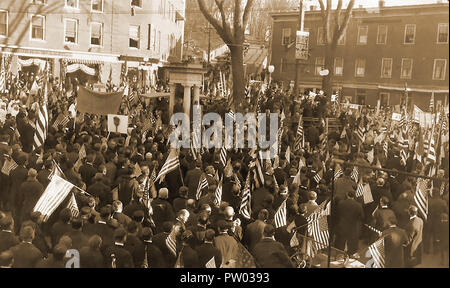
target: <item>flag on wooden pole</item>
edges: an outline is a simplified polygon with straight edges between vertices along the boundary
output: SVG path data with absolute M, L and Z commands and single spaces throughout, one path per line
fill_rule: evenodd
M 175 149 L 172 149 L 169 154 L 157 177 L 154 181 L 160 180 L 160 184 L 164 179 L 166 175 L 170 172 L 178 168 L 180 164 L 179 160 L 178 155 Z
M 287 223 L 286 216 L 287 218 L 286 203 L 287 199 L 285 199 L 277 210 L 274 216 L 274 223 L 275 228 L 278 228 L 287 225 Z
M 206 268 L 216 268 L 215 259 L 214 255 L 205 265 Z
M 199 200 L 202 194 L 203 189 L 208 187 L 209 186 L 208 182 L 204 173 L 202 173 L 201 178 L 200 176 L 199 183 L 197 189 L 196 195 L 196 199 Z
M 79 211 L 78 206 L 74 195 L 72 192 L 71 197 L 68 203 L 67 208 L 69 208 L 71 212 L 73 218 L 78 217 L 79 213 Z
M 427 220 L 428 209 L 428 205 L 427 184 L 427 180 L 426 180 L 422 178 L 418 178 L 417 180 L 417 184 L 415 193 L 414 198 L 415 203 L 417 206 L 420 213 L 424 219 L 425 220 Z
M 374 265 L 373 267 L 376 268 L 384 268 L 385 266 L 385 255 L 384 238 L 381 238 L 373 243 L 373 244 L 368 247 L 369 251 L 372 256 L 373 261 Z

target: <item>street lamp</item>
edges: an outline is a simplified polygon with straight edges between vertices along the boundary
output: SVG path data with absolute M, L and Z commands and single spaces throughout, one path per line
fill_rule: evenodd
M 268 82 L 269 86 L 271 82 L 271 74 L 274 72 L 275 68 L 273 65 L 269 65 L 271 66 L 268 66 L 269 78 L 269 84 Z

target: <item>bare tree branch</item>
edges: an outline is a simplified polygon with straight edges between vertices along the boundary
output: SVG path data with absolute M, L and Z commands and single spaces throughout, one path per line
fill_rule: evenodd
M 240 32 L 243 28 L 240 22 L 242 20 L 241 17 L 241 8 L 242 0 L 235 0 L 234 2 L 235 7 L 234 16 L 233 22 L 234 22 L 233 26 L 234 30 L 234 34 L 235 40 L 238 36 L 239 37 Z
M 222 21 L 222 26 L 225 34 L 229 40 L 230 41 L 225 41 L 225 39 L 224 38 L 225 43 L 232 43 L 233 38 L 230 25 L 232 25 L 227 23 L 227 19 L 225 15 L 225 12 L 223 4 L 224 4 L 224 0 L 215 0 L 215 2 L 218 8 L 221 15 Z
M 246 6 L 244 10 L 243 19 L 243 27 L 246 27 L 249 20 L 250 12 L 251 8 L 253 5 L 254 0 L 248 0 Z
M 350 0 L 350 1 L 347 7 L 345 14 L 344 19 L 341 25 L 340 26 L 339 30 L 338 35 L 342 35 L 348 25 L 352 12 L 352 11 L 354 4 L 355 0 Z
M 338 3 L 335 13 L 335 22 L 334 26 L 335 26 L 333 30 L 334 30 L 333 38 L 332 43 L 336 45 L 341 35 L 339 35 L 340 22 L 340 16 L 342 8 L 342 0 L 339 0 Z
M 324 21 L 326 20 L 325 15 L 325 7 L 323 1 L 324 0 L 318 0 L 319 2 L 319 3 L 321 10 L 322 17 Z
M 327 0 L 326 15 L 325 14 L 326 18 L 324 25 L 324 37 L 327 44 L 328 44 L 331 42 L 330 38 L 330 21 L 331 7 L 332 5 L 331 0 Z
M 197 0 L 200 9 L 202 13 L 207 20 L 215 29 L 224 42 L 228 43 L 232 42 L 231 41 L 226 34 L 224 29 L 217 19 L 215 19 L 206 7 L 205 1 L 203 0 Z

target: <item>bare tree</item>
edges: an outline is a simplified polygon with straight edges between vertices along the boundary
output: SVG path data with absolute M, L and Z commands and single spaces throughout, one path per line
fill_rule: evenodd
M 235 111 L 239 111 L 242 110 L 243 98 L 245 91 L 244 68 L 243 54 L 244 50 L 244 43 L 245 37 L 244 33 L 247 25 L 254 0 L 247 0 L 244 6 L 243 0 L 234 0 L 230 1 L 220 0 L 214 0 L 215 8 L 218 12 L 218 17 L 215 17 L 214 13 L 214 9 L 209 9 L 204 0 L 197 0 L 202 13 L 207 20 L 214 28 L 225 43 L 229 47 L 231 54 L 232 77 L 233 77 L 232 105 Z M 224 7 L 225 3 L 226 4 L 231 6 Z
M 348 25 L 354 4 L 355 0 L 350 0 L 344 13 L 342 13 L 342 0 L 338 0 L 337 7 L 333 16 L 334 22 L 332 18 L 332 0 L 326 0 L 326 8 L 323 0 L 318 0 L 321 10 L 321 14 L 323 25 L 325 47 L 326 51 L 325 58 L 325 68 L 329 71 L 328 75 L 323 77 L 322 82 L 322 88 L 327 95 L 332 95 L 333 78 L 334 70 L 333 68 L 337 45 L 339 40 L 344 34 Z

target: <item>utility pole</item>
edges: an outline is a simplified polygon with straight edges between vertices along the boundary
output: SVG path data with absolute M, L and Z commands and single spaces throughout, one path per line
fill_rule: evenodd
M 299 16 L 298 29 L 299 31 L 303 31 L 304 25 L 304 17 L 303 0 L 300 0 L 299 7 Z M 296 59 L 295 72 L 295 76 L 294 95 L 296 95 L 297 97 L 298 91 L 298 86 L 299 82 L 298 77 L 299 79 L 299 74 L 300 60 L 298 59 Z
M 210 64 L 210 60 L 211 44 L 211 28 L 209 22 L 208 24 L 208 29 L 207 27 L 208 31 L 208 67 Z

